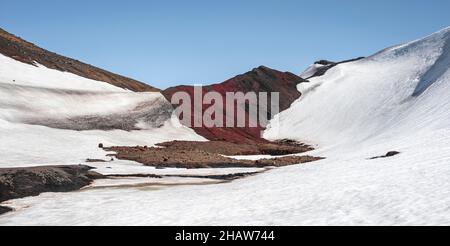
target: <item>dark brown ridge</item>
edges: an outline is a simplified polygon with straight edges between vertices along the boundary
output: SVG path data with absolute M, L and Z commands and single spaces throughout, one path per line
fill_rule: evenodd
M 49 68 L 71 73 L 94 80 L 106 82 L 115 86 L 137 92 L 149 92 L 158 91 L 160 90 L 144 83 L 119 75 L 107 71 L 79 61 L 63 56 L 57 54 L 41 48 L 14 35 L 0 28 L 0 53 L 21 62 L 32 65 L 36 62 Z

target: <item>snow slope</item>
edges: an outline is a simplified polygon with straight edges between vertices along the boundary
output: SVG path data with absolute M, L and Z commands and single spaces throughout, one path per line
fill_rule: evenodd
M 324 67 L 324 65 L 320 64 L 312 64 L 304 71 L 300 74 L 300 77 L 303 78 L 307 79 L 315 75 L 320 68 Z
M 449 92 L 450 86 L 449 57 L 450 27 L 426 38 L 387 49 L 363 60 L 339 65 L 330 70 L 324 75 L 299 86 L 302 96 L 291 108 L 279 115 L 264 135 L 270 139 L 293 138 L 318 146 L 312 155 L 322 155 L 328 159 L 304 165 L 292 166 L 272 170 L 263 174 L 229 183 L 217 185 L 162 187 L 152 190 L 136 188 L 132 189 L 104 189 L 62 194 L 47 193 L 37 197 L 11 201 L 17 212 L 0 217 L 0 224 L 27 225 L 109 225 L 113 224 L 128 225 L 450 225 L 450 113 Z M 382 155 L 391 150 L 401 151 L 400 155 L 385 159 L 369 160 L 370 157 Z
M 35 66 L 20 62 L 6 56 L 0 54 L 0 82 L 5 83 L 18 85 L 22 85 L 58 89 L 65 89 L 89 91 L 124 91 L 124 89 L 114 86 L 105 82 L 97 81 L 89 79 L 70 73 L 47 68 L 39 64 Z
M 97 147 L 100 142 L 106 146 L 115 145 L 146 145 L 150 146 L 156 143 L 177 139 L 182 140 L 205 140 L 189 129 L 179 126 L 177 118 L 171 118 L 171 105 L 159 92 L 144 92 L 140 93 L 127 91 L 104 82 L 90 80 L 76 75 L 55 70 L 40 66 L 34 66 L 19 62 L 13 59 L 0 55 L 0 149 L 1 155 L 0 168 L 5 167 L 39 165 L 58 165 L 82 163 L 88 158 L 105 158 L 105 152 Z
M 323 147 L 327 146 L 348 144 L 353 145 L 381 139 L 396 139 L 417 134 L 421 132 L 431 133 L 435 131 L 449 129 L 450 104 L 448 100 L 448 92 L 450 88 L 450 27 L 426 38 L 406 44 L 390 48 L 365 59 L 350 63 L 342 64 L 328 71 L 324 76 L 311 79 L 311 83 L 303 83 L 298 86 L 303 95 L 290 109 L 280 114 L 277 119 L 280 125 L 272 125 L 264 136 L 268 138 L 295 138 L 317 144 Z

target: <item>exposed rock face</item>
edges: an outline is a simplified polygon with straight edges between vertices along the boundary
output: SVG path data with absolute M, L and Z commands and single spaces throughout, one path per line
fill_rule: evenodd
M 104 70 L 81 62 L 70 58 L 65 57 L 43 49 L 37 46 L 11 34 L 0 28 L 0 53 L 4 55 L 25 63 L 35 65 L 34 62 L 41 64 L 49 68 L 72 73 L 84 77 L 95 80 L 106 82 L 118 87 L 137 92 L 150 91 L 159 91 L 159 90 L 144 83 L 109 72 Z
M 380 156 L 378 156 L 370 158 L 371 160 L 383 158 L 387 158 L 395 156 L 400 154 L 400 152 L 396 151 L 390 151 L 384 155 Z
M 347 60 L 339 62 L 334 62 L 326 60 L 320 60 L 314 63 L 316 65 L 321 65 L 316 67 L 316 70 L 314 74 L 306 78 L 306 79 L 310 79 L 310 78 L 323 76 L 328 70 L 340 64 L 348 63 L 351 62 L 363 59 L 365 57 L 358 57 L 358 58 Z
M 29 196 L 36 196 L 44 192 L 65 192 L 77 190 L 92 183 L 94 179 L 102 178 L 103 176 L 90 170 L 93 168 L 82 165 L 75 165 L 73 166 L 48 166 L 24 168 L 14 168 L 0 169 L 0 202 L 12 199 L 22 198 Z
M 233 78 L 222 83 L 203 87 L 203 95 L 208 92 L 215 91 L 221 94 L 225 98 L 227 92 L 241 92 L 245 93 L 252 92 L 268 92 L 268 102 L 270 102 L 270 92 L 279 92 L 280 104 L 280 112 L 290 107 L 291 104 L 301 96 L 300 92 L 296 88 L 298 84 L 307 81 L 296 75 L 288 72 L 282 72 L 261 66 L 251 71 Z M 234 142 L 264 142 L 265 140 L 261 138 L 261 132 L 265 128 L 261 126 L 250 128 L 246 123 L 246 127 L 232 127 L 228 128 L 216 127 L 209 128 L 204 125 L 201 127 L 192 127 L 198 134 L 210 140 L 222 140 Z M 190 86 L 178 86 L 166 90 L 161 93 L 171 102 L 172 95 L 179 91 L 187 92 L 193 99 L 194 91 L 194 87 Z M 237 117 L 224 110 L 224 126 L 227 117 Z M 266 113 L 269 119 L 273 116 L 269 106 Z M 203 112 L 207 110 L 210 105 L 203 104 Z M 249 119 L 249 115 L 247 110 L 247 123 L 251 120 L 255 121 L 258 119 Z M 192 107 L 192 118 L 194 114 L 194 107 Z
M 5 207 L 0 206 L 0 215 L 8 212 L 11 212 L 13 210 L 11 208 Z

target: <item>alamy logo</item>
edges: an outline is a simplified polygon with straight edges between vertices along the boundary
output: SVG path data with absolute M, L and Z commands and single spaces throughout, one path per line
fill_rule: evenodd
M 216 91 L 208 91 L 205 93 L 202 86 L 196 85 L 193 90 L 193 95 L 183 91 L 175 92 L 171 98 L 171 103 L 178 106 L 174 112 L 177 117 L 184 126 L 193 127 L 205 127 L 209 128 L 216 127 L 248 127 L 252 128 L 261 127 L 265 128 L 268 124 L 272 117 L 279 113 L 279 92 L 230 92 L 220 93 Z

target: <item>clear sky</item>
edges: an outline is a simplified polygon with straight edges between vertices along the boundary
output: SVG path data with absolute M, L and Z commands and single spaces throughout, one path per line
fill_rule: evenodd
M 341 0 L 299 1 L 264 0 L 252 1 L 238 0 L 141 1 L 87 0 L 67 1 L 54 0 L 28 1 L 18 0 L 12 1 L 0 0 L 0 27 L 44 48 L 162 88 L 180 84 L 209 83 L 220 82 L 258 66 L 265 65 L 279 70 L 299 73 L 317 59 L 339 60 L 369 55 L 383 48 L 424 36 L 450 25 L 450 0 Z

